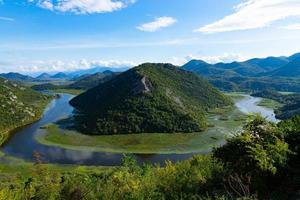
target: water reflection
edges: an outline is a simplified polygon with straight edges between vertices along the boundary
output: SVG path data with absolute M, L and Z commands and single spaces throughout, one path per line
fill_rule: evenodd
M 24 159 L 28 161 L 34 161 L 33 156 L 34 152 L 38 152 L 42 155 L 42 160 L 47 163 L 72 164 L 97 165 L 110 166 L 120 165 L 124 156 L 123 154 L 113 153 L 95 152 L 80 150 L 70 150 L 57 147 L 47 146 L 40 144 L 34 139 L 36 134 L 41 134 L 40 127 L 44 126 L 50 123 L 53 123 L 72 114 L 73 109 L 68 102 L 74 96 L 66 94 L 62 94 L 60 98 L 53 100 L 46 110 L 42 119 L 34 124 L 28 126 L 14 134 L 1 150 L 7 155 Z M 174 162 L 187 159 L 195 154 L 133 154 L 132 156 L 140 163 L 159 163 L 163 165 L 167 159 Z M 248 113 L 258 111 L 269 119 L 275 122 L 274 112 L 264 108 L 255 105 L 260 100 L 253 97 L 247 96 L 247 98 L 237 103 L 237 107 L 242 111 Z M 206 154 L 207 152 L 201 152 Z

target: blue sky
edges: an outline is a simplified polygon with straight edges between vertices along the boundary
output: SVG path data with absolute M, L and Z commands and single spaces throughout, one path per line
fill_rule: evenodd
M 0 0 L 0 72 L 17 71 L 24 73 L 32 73 L 46 71 L 70 71 L 83 68 L 90 68 L 97 65 L 117 67 L 126 65 L 133 66 L 145 62 L 170 62 L 179 66 L 192 58 L 203 59 L 210 62 L 241 60 L 254 57 L 289 55 L 300 51 L 300 0 L 294 0 L 13 0 Z

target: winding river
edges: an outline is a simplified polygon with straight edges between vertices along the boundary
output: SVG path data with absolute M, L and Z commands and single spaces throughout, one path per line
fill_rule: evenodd
M 120 165 L 124 156 L 124 154 L 99 152 L 95 152 L 80 150 L 70 150 L 52 146 L 46 146 L 38 143 L 35 139 L 36 134 L 40 134 L 40 127 L 44 126 L 50 123 L 53 123 L 64 117 L 71 116 L 73 109 L 68 102 L 74 96 L 67 94 L 61 94 L 60 98 L 53 100 L 46 110 L 43 117 L 39 121 L 28 126 L 19 131 L 11 137 L 9 141 L 0 149 L 7 156 L 17 157 L 28 161 L 32 161 L 34 160 L 33 156 L 34 152 L 39 152 L 46 163 L 69 164 L 99 165 L 104 166 L 113 166 Z M 257 106 L 257 104 L 261 99 L 245 95 L 245 98 L 237 102 L 236 105 L 243 113 L 251 113 L 253 112 L 258 113 L 270 120 L 276 122 L 275 116 L 272 110 Z M 144 154 L 132 154 L 140 164 L 145 162 L 152 163 L 159 163 L 164 164 L 165 160 L 175 161 L 174 162 L 187 159 L 194 154 L 152 154 L 148 155 Z

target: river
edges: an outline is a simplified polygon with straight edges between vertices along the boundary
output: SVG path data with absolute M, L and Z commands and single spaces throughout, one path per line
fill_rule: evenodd
M 34 152 L 39 152 L 42 158 L 45 163 L 70 164 L 96 165 L 107 166 L 113 166 L 120 165 L 124 156 L 123 154 L 115 153 L 95 152 L 80 150 L 70 150 L 52 146 L 48 146 L 38 143 L 35 139 L 36 134 L 42 133 L 40 127 L 44 126 L 50 123 L 53 123 L 65 117 L 72 115 L 73 109 L 68 102 L 74 96 L 67 94 L 61 94 L 60 98 L 53 100 L 46 110 L 42 118 L 38 121 L 26 127 L 14 134 L 4 146 L 0 149 L 5 155 L 20 158 L 29 161 L 34 161 L 33 156 Z M 257 104 L 260 100 L 260 98 L 252 97 L 245 94 L 245 98 L 237 102 L 236 105 L 242 112 L 249 113 L 255 112 L 260 114 L 270 120 L 276 122 L 275 116 L 272 110 L 257 106 Z M 190 158 L 193 154 L 152 154 L 148 155 L 144 154 L 133 154 L 132 156 L 140 163 L 157 163 L 164 164 L 167 159 L 174 162 Z

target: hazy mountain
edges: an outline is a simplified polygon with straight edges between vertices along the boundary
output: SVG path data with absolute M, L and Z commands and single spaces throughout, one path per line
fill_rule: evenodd
M 204 130 L 207 126 L 206 122 L 205 111 L 211 109 L 231 104 L 231 100 L 225 96 L 212 86 L 205 80 L 193 73 L 182 70 L 170 64 L 144 64 L 125 72 L 72 99 L 70 103 L 79 110 L 79 115 L 74 116 L 77 122 L 77 128 L 86 133 L 91 134 L 116 134 L 129 133 L 178 132 L 195 132 Z
M 130 68 L 128 67 L 120 67 L 116 68 L 112 67 L 94 67 L 94 68 L 82 70 L 78 70 L 73 72 L 68 73 L 68 76 L 71 77 L 75 78 L 83 75 L 91 75 L 97 73 L 102 73 L 106 71 L 115 72 L 123 72 L 128 70 Z
M 19 74 L 21 73 L 17 73 L 9 72 L 11 73 L 0 74 L 0 77 L 11 80 L 15 81 L 26 82 L 30 82 L 36 80 L 33 77 L 25 75 Z
M 78 78 L 75 82 L 67 86 L 68 88 L 73 89 L 79 89 L 86 90 L 95 87 L 101 83 L 105 82 L 111 79 L 115 76 L 119 74 L 120 73 L 116 73 L 109 71 L 105 71 L 102 73 L 97 73 L 90 75 L 83 75 L 83 76 Z
M 68 75 L 64 73 L 60 72 L 59 73 L 52 75 L 51 78 L 56 79 L 64 79 L 68 78 Z
M 268 74 L 268 75 L 276 77 L 300 77 L 300 57 L 294 57 L 294 59 L 292 59 L 292 61 L 276 70 L 273 71 Z
M 289 59 L 284 57 L 270 57 L 262 59 L 258 58 L 251 59 L 243 62 L 221 63 L 213 64 L 209 64 L 201 60 L 192 60 L 186 64 L 181 67 L 186 70 L 195 72 L 201 75 L 212 77 L 211 76 L 221 77 L 219 76 L 252 76 L 250 77 L 261 75 L 265 73 L 279 68 L 289 63 Z
M 36 77 L 36 79 L 41 80 L 50 80 L 51 79 L 51 75 L 47 73 L 44 73 L 40 74 L 40 75 Z

